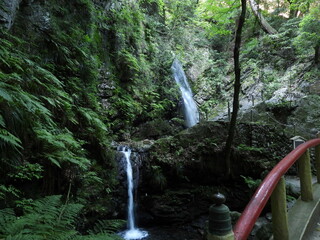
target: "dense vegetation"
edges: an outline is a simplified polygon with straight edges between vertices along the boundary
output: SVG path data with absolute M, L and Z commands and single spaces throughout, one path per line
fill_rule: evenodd
M 233 70 L 232 51 L 237 20 L 240 12 L 240 1 L 192 0 L 134 0 L 130 1 L 96 0 L 78 0 L 14 1 L 20 8 L 10 9 L 6 0 L 0 6 L 0 14 L 12 17 L 13 25 L 1 24 L 0 36 L 0 184 L 0 238 L 11 239 L 117 239 L 112 233 L 123 226 L 123 222 L 113 216 L 119 206 L 117 197 L 119 184 L 112 142 L 144 137 L 135 134 L 147 123 L 170 127 L 179 125 L 179 91 L 172 80 L 170 67 L 174 58 L 179 58 L 187 71 L 203 119 L 211 119 L 224 109 L 232 98 Z M 320 6 L 317 1 L 309 0 L 272 1 L 260 0 L 258 9 L 277 32 L 271 35 L 264 31 L 252 10 L 248 6 L 240 55 L 242 66 L 242 96 L 246 95 L 253 87 L 261 99 L 271 99 L 276 90 L 285 85 L 292 90 L 305 81 L 312 86 L 319 80 L 320 48 Z M 288 100 L 284 99 L 274 105 L 286 104 Z M 312 97 L 318 99 L 319 92 L 314 92 Z

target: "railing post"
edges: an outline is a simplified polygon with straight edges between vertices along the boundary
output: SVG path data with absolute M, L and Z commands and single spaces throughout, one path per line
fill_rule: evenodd
M 215 204 L 212 205 L 209 210 L 209 222 L 207 236 L 207 240 L 234 240 L 234 234 L 232 230 L 231 220 L 229 208 L 225 205 L 223 204 L 226 200 L 224 195 L 223 195 L 219 193 L 218 194 L 214 194 L 214 200 Z
M 271 196 L 271 201 L 272 219 L 272 223 L 274 240 L 289 240 L 288 221 L 287 212 L 286 193 L 286 189 L 284 177 L 281 177 L 281 178 L 278 183 Z
M 317 145 L 315 148 L 315 164 L 316 168 L 317 182 L 320 183 L 320 145 Z M 320 138 L 320 133 L 317 133 L 317 137 Z
M 311 168 L 310 161 L 310 154 L 309 149 L 299 158 L 298 163 L 299 175 L 300 179 L 301 193 L 301 200 L 306 201 L 312 201 L 313 199 L 312 180 Z

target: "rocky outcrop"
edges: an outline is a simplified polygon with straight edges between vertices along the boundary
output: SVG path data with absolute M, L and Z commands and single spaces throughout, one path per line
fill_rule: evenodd
M 237 129 L 232 156 L 232 179 L 226 180 L 224 176 L 225 169 L 224 156 L 225 139 L 227 132 L 227 123 L 221 122 L 203 122 L 178 134 L 157 140 L 149 148 L 142 164 L 141 173 L 143 180 L 139 182 L 140 210 L 138 215 L 142 216 L 140 220 L 142 225 L 155 224 L 166 224 L 171 223 L 178 224 L 189 222 L 202 215 L 206 215 L 209 207 L 212 203 L 212 195 L 218 191 L 224 193 L 227 197 L 227 205 L 233 210 L 241 211 L 249 200 L 254 188 L 247 181 L 259 181 L 280 160 L 291 150 L 290 141 L 283 133 L 264 125 L 239 124 Z
M 4 26 L 6 29 L 10 29 L 12 26 L 14 22 L 14 20 L 20 4 L 22 0 L 2 0 L 0 4 L 0 25 Z
M 160 166 L 163 173 L 166 177 L 175 179 L 176 184 L 179 176 L 182 181 L 186 178 L 193 182 L 205 183 L 208 184 L 215 183 L 224 177 L 225 168 L 224 161 L 224 149 L 225 139 L 227 135 L 227 123 L 221 122 L 205 122 L 186 130 L 172 137 L 163 138 L 155 142 L 150 151 L 150 156 L 148 164 L 151 166 Z M 259 177 L 262 172 L 271 168 L 280 159 L 290 152 L 290 140 L 283 133 L 264 125 L 239 124 L 237 130 L 234 146 L 232 159 L 232 171 L 235 176 L 245 175 Z

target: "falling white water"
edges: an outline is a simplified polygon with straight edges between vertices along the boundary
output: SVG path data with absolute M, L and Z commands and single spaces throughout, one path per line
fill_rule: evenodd
M 148 236 L 148 232 L 139 230 L 135 225 L 134 209 L 133 192 L 133 178 L 131 162 L 130 161 L 131 149 L 125 147 L 120 151 L 124 154 L 126 162 L 126 168 L 128 187 L 128 230 L 125 231 L 120 234 L 124 239 L 129 240 L 136 240 L 144 238 Z
M 191 127 L 195 125 L 199 122 L 199 114 L 197 106 L 193 98 L 193 95 L 191 89 L 189 85 L 181 64 L 178 59 L 175 59 L 171 67 L 171 69 L 173 73 L 174 78 L 180 89 L 183 100 L 183 109 L 185 121 L 185 125 L 188 127 Z

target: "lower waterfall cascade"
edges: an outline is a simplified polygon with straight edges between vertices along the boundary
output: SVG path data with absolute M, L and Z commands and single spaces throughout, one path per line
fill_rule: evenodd
M 135 240 L 142 239 L 148 236 L 149 235 L 147 231 L 143 231 L 137 228 L 135 224 L 134 204 L 133 189 L 134 191 L 133 174 L 132 167 L 130 159 L 131 153 L 131 149 L 127 147 L 122 147 L 120 150 L 123 154 L 125 158 L 126 162 L 126 168 L 128 187 L 128 229 L 120 233 L 120 237 L 121 236 L 126 240 Z

